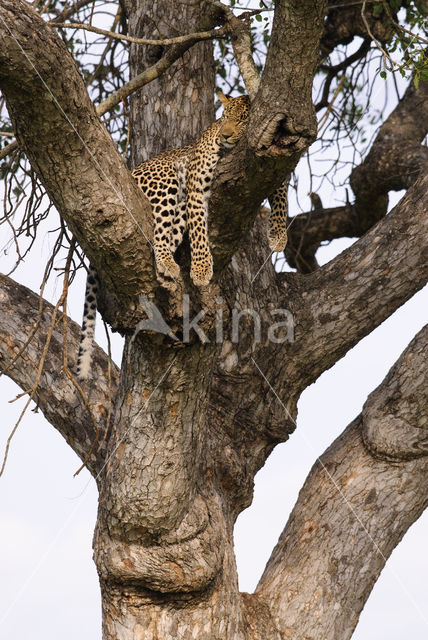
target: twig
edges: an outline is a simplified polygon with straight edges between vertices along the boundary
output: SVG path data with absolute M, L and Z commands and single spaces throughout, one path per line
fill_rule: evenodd
M 382 0 L 382 4 L 386 13 L 387 13 L 390 20 L 394 26 L 397 35 L 399 31 L 405 32 L 421 42 L 428 44 L 428 40 L 417 34 L 408 29 L 396 22 L 387 3 L 383 0 Z
M 247 92 L 251 100 L 253 100 L 258 90 L 260 83 L 260 76 L 253 58 L 251 51 L 251 41 L 250 24 L 249 19 L 250 15 L 241 14 L 238 18 L 229 7 L 217 0 L 209 0 L 210 4 L 218 8 L 223 13 L 225 20 L 225 27 L 228 27 L 232 35 L 232 45 L 236 61 L 240 70 Z M 255 10 L 258 13 L 263 10 Z M 246 12 L 252 14 L 255 12 Z
M 365 12 L 366 4 L 367 0 L 363 0 L 361 11 L 361 16 L 368 33 L 378 49 L 382 52 L 383 60 L 384 60 L 385 68 L 390 71 L 393 71 L 393 68 L 396 64 L 387 51 L 383 48 L 381 44 L 374 35 L 371 30 L 370 26 L 366 17 Z M 386 61 L 389 60 L 392 66 L 389 67 Z
M 339 71 L 344 71 L 356 61 L 364 57 L 370 49 L 371 45 L 371 38 L 365 38 L 359 49 L 343 61 L 333 66 L 325 65 L 320 65 L 319 69 L 326 72 L 327 76 L 325 81 L 321 98 L 319 102 L 315 106 L 317 112 L 322 109 L 328 106 L 328 99 L 331 83 Z
M 18 148 L 18 144 L 17 140 L 14 140 L 14 141 L 10 143 L 0 151 L 0 160 L 7 156 Z
M 82 8 L 94 1 L 92 0 L 73 0 L 73 3 L 71 7 L 65 8 L 52 20 L 49 22 L 54 22 L 63 21 L 67 19 L 72 15 L 78 12 Z
M 96 33 L 111 38 L 125 41 L 136 44 L 147 45 L 161 45 L 163 46 L 177 44 L 183 44 L 189 41 L 193 42 L 220 37 L 224 37 L 230 31 L 225 27 L 201 32 L 197 32 L 181 36 L 170 38 L 157 40 L 141 38 L 137 38 L 120 34 L 82 23 L 66 23 L 52 22 L 51 25 L 55 27 L 81 29 Z
M 99 117 L 114 107 L 120 102 L 142 87 L 161 75 L 194 44 L 197 42 L 197 38 L 194 41 L 190 40 L 184 43 L 175 45 L 167 49 L 163 57 L 157 63 L 145 70 L 113 93 L 105 100 L 96 107 L 96 111 Z M 224 34 L 228 31 L 225 29 Z
M 99 59 L 97 66 L 89 79 L 85 83 L 88 87 L 93 81 L 93 80 L 97 78 L 98 74 L 102 70 L 105 59 L 108 52 L 112 45 L 112 39 L 109 39 L 106 46 Z M 119 6 L 110 31 L 115 32 L 116 28 L 119 23 L 121 16 L 122 11 L 120 6 Z
M 335 101 L 343 86 L 346 77 L 344 73 L 341 77 L 331 100 L 327 107 L 326 111 L 322 117 L 318 125 L 318 130 L 320 130 L 324 125 L 328 118 L 329 114 L 332 110 L 333 105 Z M 319 134 L 320 138 L 322 134 Z

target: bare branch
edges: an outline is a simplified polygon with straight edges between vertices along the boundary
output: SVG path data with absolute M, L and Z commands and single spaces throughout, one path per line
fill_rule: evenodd
M 213 6 L 219 9 L 225 20 L 225 26 L 228 27 L 232 35 L 232 43 L 234 54 L 250 99 L 253 100 L 258 90 L 260 83 L 260 77 L 251 52 L 251 38 L 249 17 L 255 12 L 247 12 L 237 17 L 228 6 L 216 0 L 209 0 Z
M 371 29 L 370 25 L 366 16 L 366 8 L 367 0 L 363 0 L 361 8 L 361 17 L 362 19 L 368 34 L 375 44 L 377 48 L 381 51 L 385 66 L 388 70 L 392 71 L 395 65 L 394 61 L 388 53 L 382 46 L 373 33 Z M 387 59 L 391 63 L 391 67 L 388 66 Z
M 314 210 L 299 214 L 292 218 L 288 228 L 288 242 L 285 250 L 285 254 L 288 264 L 302 273 L 310 273 L 313 269 L 313 260 L 319 247 L 322 242 L 344 237 L 354 238 L 360 236 L 358 220 L 355 209 L 352 205 L 348 204 L 340 207 Z
M 81 9 L 86 6 L 94 2 L 94 0 L 73 0 L 72 6 L 68 7 L 64 7 L 64 9 L 58 13 L 58 15 L 50 22 L 62 21 L 66 20 L 76 13 Z
M 98 28 L 91 25 L 87 25 L 83 23 L 65 23 L 51 22 L 52 26 L 66 28 L 81 29 L 96 33 L 110 38 L 143 45 L 159 45 L 163 46 L 175 44 L 184 44 L 190 42 L 192 46 L 196 42 L 210 39 L 223 37 L 230 31 L 227 26 L 203 32 L 197 32 L 175 37 L 157 40 L 133 37 Z
M 355 204 L 348 203 L 342 207 L 328 208 L 303 213 L 292 218 L 289 230 L 289 240 L 286 250 L 287 261 L 300 272 L 307 273 L 313 270 L 314 265 L 312 261 L 321 242 L 343 237 L 360 237 L 372 227 L 386 212 L 389 191 L 409 188 L 428 164 L 428 148 L 420 143 L 428 131 L 428 82 L 422 82 L 417 89 L 412 82 L 400 102 L 380 128 L 377 136 L 364 162 L 353 170 L 349 179 L 356 196 Z
M 341 62 L 333 66 L 324 65 L 320 65 L 320 70 L 326 72 L 327 76 L 325 80 L 321 100 L 315 107 L 317 112 L 322 109 L 327 107 L 331 101 L 329 101 L 329 93 L 331 84 L 333 80 L 340 72 L 344 71 L 355 62 L 366 56 L 370 48 L 371 42 L 370 38 L 365 38 L 357 51 Z
M 124 85 L 118 90 L 112 93 L 109 97 L 96 107 L 96 111 L 99 117 L 114 107 L 124 99 L 128 97 L 133 93 L 145 85 L 151 82 L 160 76 L 191 47 L 198 41 L 187 40 L 185 43 L 174 45 L 169 48 L 159 61 L 136 76 Z
M 0 160 L 1 160 L 17 149 L 18 149 L 18 143 L 15 139 L 14 141 L 10 143 L 0 151 Z

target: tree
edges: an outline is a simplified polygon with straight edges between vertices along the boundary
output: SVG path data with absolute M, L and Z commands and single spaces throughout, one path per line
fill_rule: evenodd
M 63 292 L 55 307 L 5 275 L 0 281 L 2 299 L 0 357 L 4 372 L 26 390 L 96 478 L 100 495 L 94 550 L 103 599 L 104 638 L 350 638 L 362 608 L 390 553 L 427 504 L 426 384 L 424 374 L 425 329 L 417 335 L 354 420 L 314 466 L 254 594 L 239 594 L 232 542 L 233 523 L 251 501 L 254 476 L 274 447 L 295 429 L 297 399 L 305 388 L 424 285 L 427 271 L 426 255 L 427 149 L 422 143 L 428 126 L 428 87 L 423 52 L 410 50 L 406 38 L 417 41 L 426 3 L 276 1 L 273 22 L 271 35 L 251 32 L 249 13 L 259 17 L 264 6 L 238 16 L 222 3 L 122 2 L 112 25 L 139 39 L 169 38 L 185 31 L 192 36 L 143 45 L 133 42 L 129 48 L 130 82 L 117 62 L 117 41 L 111 32 L 94 68 L 88 73 L 87 50 L 60 25 L 79 11 L 90 27 L 94 3 L 53 3 L 38 8 L 54 22 L 48 22 L 23 0 L 3 0 L 0 9 L 0 84 L 16 140 L 2 150 L 9 202 L 21 196 L 23 175 L 39 180 L 62 219 L 57 247 L 68 245 Z M 169 292 L 157 283 L 150 244 L 151 212 L 99 116 L 129 97 L 129 111 L 107 122 L 118 145 L 127 153 L 123 122 L 128 117 L 131 164 L 171 146 L 187 143 L 212 121 L 215 83 L 212 37 L 230 38 L 220 47 L 226 64 L 232 49 L 253 104 L 245 137 L 219 164 L 210 207 L 209 229 L 216 276 L 208 287 L 197 289 L 190 284 L 188 245 L 178 251 L 184 282 Z M 286 259 L 296 272 L 276 272 L 270 258 L 259 205 L 288 176 L 316 136 L 317 125 L 312 99 L 314 83 L 321 93 L 316 105 L 336 142 L 358 114 L 358 77 L 380 47 L 387 66 L 398 47 L 405 49 L 399 70 L 415 75 L 393 112 L 382 122 L 363 162 L 353 167 L 348 179 L 356 200 L 327 209 L 314 192 L 311 210 L 292 218 Z M 98 271 L 101 285 L 99 308 L 104 320 L 126 337 L 121 371 L 97 348 L 89 381 L 81 387 L 72 375 L 80 329 L 59 310 L 65 304 L 71 272 L 82 256 L 76 242 Z M 360 239 L 324 267 L 318 268 L 315 254 L 322 241 L 346 236 Z M 21 223 L 15 222 L 15 240 L 37 228 L 37 182 Z M 179 341 L 140 324 L 153 304 Z M 251 52 L 251 37 L 256 50 L 269 43 L 261 80 Z M 333 65 L 335 49 L 362 37 L 360 47 Z M 192 320 L 200 312 L 199 330 L 183 334 L 185 305 Z M 387 216 L 388 192 L 406 188 L 405 196 Z M 74 53 L 91 94 L 98 103 L 97 114 L 70 50 Z M 18 220 L 16 207 L 5 214 L 5 221 Z M 22 165 L 22 152 L 32 166 Z

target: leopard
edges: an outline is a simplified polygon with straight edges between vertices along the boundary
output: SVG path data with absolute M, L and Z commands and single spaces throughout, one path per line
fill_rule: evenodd
M 216 166 L 223 154 L 234 147 L 244 134 L 247 125 L 250 107 L 249 96 L 229 97 L 219 91 L 218 96 L 223 106 L 223 115 L 203 132 L 200 138 L 193 144 L 169 150 L 143 162 L 131 172 L 138 186 L 150 202 L 153 218 L 153 246 L 157 271 L 161 281 L 180 280 L 180 269 L 173 255 L 182 241 L 184 233 L 188 229 L 191 257 L 190 277 L 197 287 L 207 286 L 213 277 L 213 262 L 208 239 L 208 207 Z M 287 240 L 286 224 L 287 218 L 287 185 L 283 184 L 269 198 L 271 205 L 268 236 L 271 251 L 283 251 Z
M 153 221 L 153 248 L 158 279 L 165 288 L 172 288 L 171 284 L 181 279 L 180 267 L 173 257 L 181 242 L 187 229 L 189 237 L 191 258 L 190 277 L 196 287 L 203 287 L 209 284 L 213 276 L 213 262 L 208 239 L 208 206 L 217 163 L 224 153 L 234 148 L 246 130 L 250 108 L 249 96 L 230 97 L 219 91 L 218 96 L 223 106 L 222 116 L 208 127 L 195 143 L 166 151 L 141 163 L 132 171 L 132 175 L 151 205 Z M 85 303 L 79 352 L 76 367 L 78 379 L 83 380 L 88 377 L 95 328 L 96 304 L 98 280 L 96 271 L 91 265 L 88 272 Z M 268 227 L 268 242 L 272 252 L 284 251 L 287 240 L 287 193 L 288 181 L 284 182 L 269 198 L 271 208 Z

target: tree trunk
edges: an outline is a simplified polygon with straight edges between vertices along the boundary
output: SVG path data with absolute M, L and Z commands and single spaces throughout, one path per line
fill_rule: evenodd
M 148 158 L 168 149 L 192 143 L 214 120 L 213 98 L 215 83 L 213 52 L 213 44 L 209 41 L 197 44 L 188 51 L 164 74 L 130 97 L 130 129 L 132 133 L 131 164 L 133 168 Z M 211 23 L 208 16 L 209 6 L 205 3 L 178 3 L 173 0 L 126 0 L 125 4 L 128 16 L 129 34 L 136 37 L 165 38 L 183 34 L 183 24 L 188 33 L 200 30 Z M 164 47 L 159 45 L 144 47 L 133 44 L 130 51 L 130 78 L 134 77 L 153 64 L 162 56 Z

